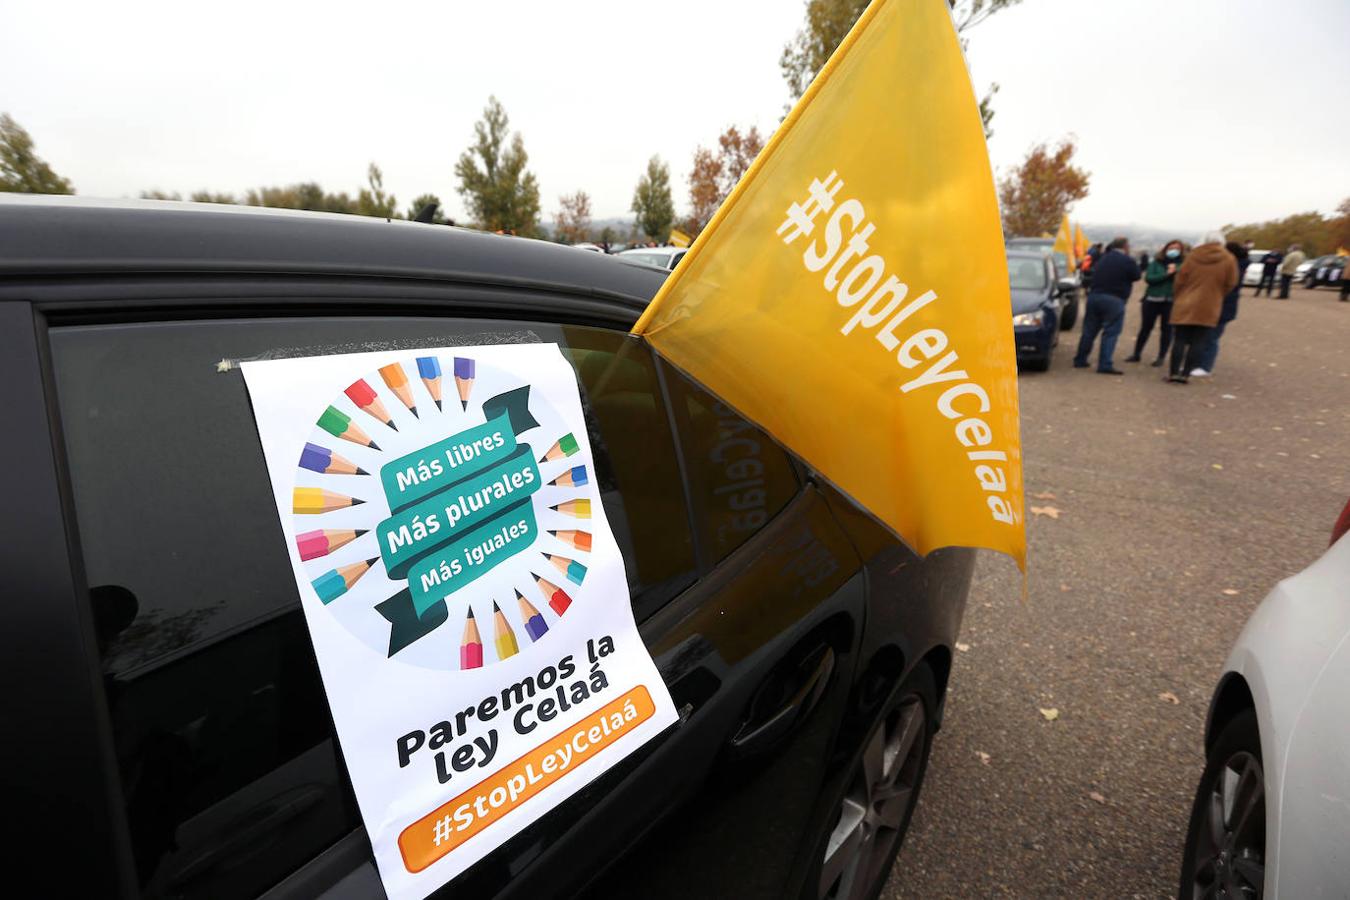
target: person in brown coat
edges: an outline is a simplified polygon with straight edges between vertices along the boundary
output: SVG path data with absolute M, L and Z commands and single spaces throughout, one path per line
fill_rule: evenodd
M 1218 323 L 1222 311 L 1223 297 L 1237 285 L 1237 271 L 1233 257 L 1225 248 L 1222 234 L 1208 234 L 1202 243 L 1187 255 L 1174 280 L 1174 302 L 1170 321 L 1174 328 L 1174 342 L 1171 349 L 1169 381 L 1183 384 L 1188 382 L 1188 373 L 1199 366 L 1213 329 Z

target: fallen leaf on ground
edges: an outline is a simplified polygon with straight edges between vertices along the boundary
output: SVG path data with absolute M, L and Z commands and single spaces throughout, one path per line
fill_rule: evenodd
M 1048 721 L 1055 721 L 1059 716 L 1059 712 L 1057 708 L 1039 708 L 1040 714 Z
M 1071 590 L 1070 585 L 1062 583 L 1060 586 L 1060 592 L 1067 592 Z
M 1061 510 L 1052 506 L 1047 506 L 1043 507 L 1031 506 L 1031 512 L 1036 516 L 1044 515 L 1057 520 L 1059 517 Z
M 1153 434 L 1158 435 L 1164 435 L 1168 433 L 1166 429 L 1153 429 Z
M 959 652 L 966 652 L 970 650 L 970 645 L 966 643 L 958 642 L 954 645 Z
M 1032 495 L 1034 499 L 1047 500 L 1051 500 L 1056 499 L 1056 495 L 1051 492 L 1040 492 Z
M 983 765 L 989 765 L 991 758 L 990 754 L 980 751 L 975 751 L 975 754 Z
M 1229 596 L 1234 596 L 1240 593 L 1237 589 L 1227 588 L 1222 590 L 1222 594 Z
M 1221 470 L 1224 468 L 1222 464 L 1212 463 L 1211 467 L 1216 470 Z
M 1173 692 L 1167 691 L 1159 694 L 1158 698 L 1163 701 L 1176 705 L 1180 705 L 1180 699 Z
M 1222 399 L 1228 400 L 1232 400 L 1237 399 L 1235 395 L 1229 394 L 1221 394 Z
M 1106 798 L 1101 794 L 1095 791 L 1088 793 L 1088 797 L 1099 804 L 1106 804 Z

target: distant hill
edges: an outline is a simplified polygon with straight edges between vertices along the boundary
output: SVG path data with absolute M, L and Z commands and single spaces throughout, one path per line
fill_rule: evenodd
M 1135 223 L 1120 224 L 1083 223 L 1083 229 L 1092 241 L 1105 243 L 1119 236 L 1127 237 L 1135 251 L 1153 251 L 1160 248 L 1168 241 L 1178 239 L 1191 244 L 1198 242 L 1202 236 L 1202 232 L 1189 229 L 1169 229 Z

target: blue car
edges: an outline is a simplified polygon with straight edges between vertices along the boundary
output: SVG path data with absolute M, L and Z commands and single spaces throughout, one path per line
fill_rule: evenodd
M 1044 371 L 1049 368 L 1059 335 L 1061 317 L 1076 288 L 1070 280 L 1057 280 L 1055 265 L 1049 254 L 1039 251 L 1017 251 L 1010 249 L 1007 254 L 1015 344 L 1018 362 L 1033 370 Z

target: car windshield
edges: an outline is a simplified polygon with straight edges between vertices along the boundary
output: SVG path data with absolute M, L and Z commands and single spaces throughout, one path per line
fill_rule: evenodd
M 1040 290 L 1047 287 L 1044 261 L 1038 258 L 1009 256 L 1007 260 L 1011 289 L 1019 289 Z
M 648 252 L 630 251 L 623 254 L 626 258 L 651 265 L 665 268 L 670 258 L 668 253 Z

